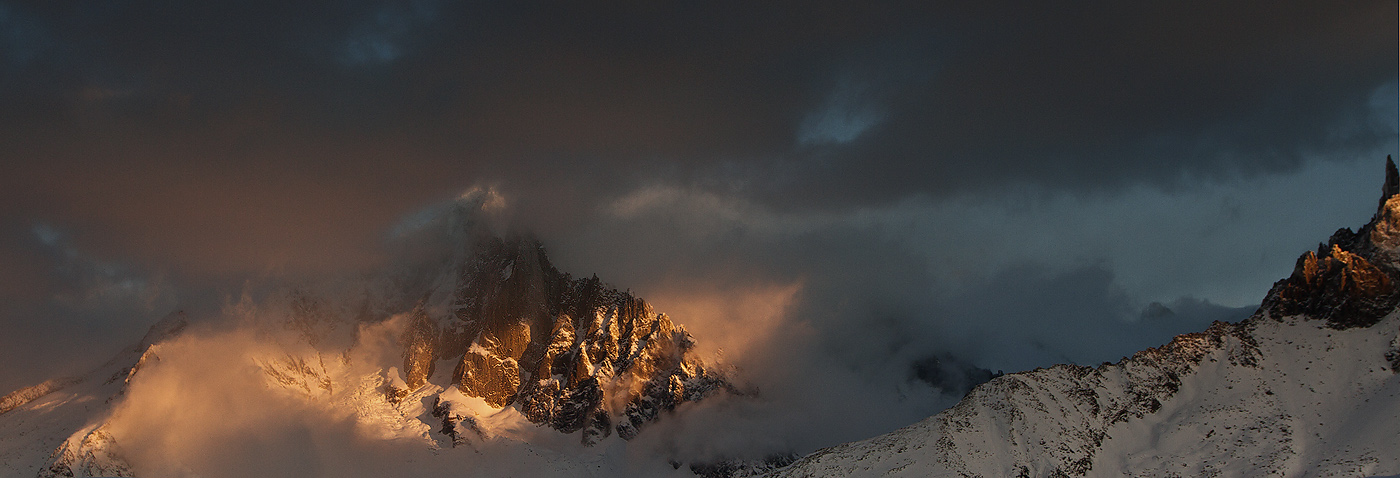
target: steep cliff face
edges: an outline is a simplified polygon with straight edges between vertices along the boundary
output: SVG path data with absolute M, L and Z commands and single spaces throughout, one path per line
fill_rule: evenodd
M 575 279 L 552 266 L 539 242 L 526 238 L 506 239 L 478 236 L 471 256 L 453 272 L 452 292 L 442 308 L 426 304 L 415 310 L 405 337 L 404 365 L 406 388 L 415 389 L 426 385 L 440 359 L 456 361 L 450 384 L 467 396 L 480 398 L 493 407 L 515 406 L 530 420 L 571 434 L 583 429 L 582 442 L 592 444 L 616 431 L 624 440 L 635 437 L 640 427 L 683 402 L 698 399 L 724 386 L 724 378 L 708 370 L 693 352 L 694 340 L 686 331 L 638 297 L 606 286 L 596 277 Z M 434 317 L 429 310 L 448 312 Z
M 1303 254 L 1291 276 L 1276 283 L 1255 315 L 1237 324 L 1217 322 L 1204 332 L 1181 335 L 1165 346 L 1142 351 L 1117 363 L 1091 367 L 1064 365 L 1002 376 L 980 386 L 951 409 L 893 433 L 822 450 L 772 474 L 787 477 L 848 476 L 1009 476 L 1032 477 L 1097 476 L 1367 476 L 1400 474 L 1400 457 L 1392 449 L 1400 440 L 1400 315 L 1397 296 L 1400 218 L 1400 175 L 1389 158 L 1379 211 L 1359 232 L 1342 229 L 1316 251 Z

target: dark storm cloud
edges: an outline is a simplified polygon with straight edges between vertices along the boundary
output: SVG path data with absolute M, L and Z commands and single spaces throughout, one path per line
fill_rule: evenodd
M 1295 167 L 1305 154 L 1373 147 L 1393 140 L 1391 132 L 1368 126 L 1370 96 L 1395 82 L 1394 2 L 1222 4 L 1211 2 L 1156 4 L 1102 2 L 1057 6 L 984 2 L 971 6 L 836 3 L 660 5 L 620 2 L 592 5 L 540 2 L 503 4 L 415 1 L 411 2 L 67 3 L 20 3 L 4 8 L 6 93 L 11 136 L 38 135 L 52 141 L 170 142 L 174 132 L 213 141 L 218 151 L 198 161 L 247 162 L 238 152 L 262 146 L 285 152 L 332 143 L 366 145 L 397 141 L 407 153 L 395 158 L 362 154 L 291 159 L 330 169 L 342 162 L 408 161 L 415 168 L 494 176 L 527 189 L 535 170 L 588 161 L 602 180 L 666 174 L 707 187 L 732 189 L 775 201 L 834 206 L 895 199 L 911 193 L 944 194 L 1013 179 L 1089 189 L 1139 180 L 1169 182 L 1184 174 L 1254 173 Z M 23 153 L 53 152 L 48 142 Z
M 794 299 L 783 322 L 813 326 L 813 337 L 754 375 L 793 388 L 773 394 L 799 398 L 835 368 L 855 395 L 905 381 L 911 361 L 950 351 L 980 366 L 1011 369 L 1058 360 L 1105 361 L 1235 311 L 1188 297 L 1203 290 L 1233 306 L 1291 266 L 1294 254 L 1341 225 L 1331 214 L 1353 203 L 1353 159 L 1395 150 L 1396 126 L 1396 2 L 1081 2 L 1065 5 L 988 2 L 758 2 L 657 4 L 653 2 L 0 2 L 0 232 L 0 309 L 8 337 L 34 337 L 22 348 L 0 346 L 0 361 L 38 363 L 47 354 L 93 363 L 106 324 L 146 323 L 164 312 L 129 300 L 103 317 L 61 304 L 115 279 L 179 285 L 181 306 L 215 310 L 249 278 L 344 275 L 384 264 L 383 238 L 402 217 L 477 185 L 499 190 L 517 226 L 537 230 L 563 269 L 659 296 L 703 282 L 725 297 L 752 289 Z M 819 430 L 799 446 L 813 447 L 886 430 L 942 406 L 883 396 L 892 411 L 841 431 Z M 63 234 L 62 248 L 85 258 L 79 275 L 34 232 L 39 224 Z M 1217 210 L 1250 196 L 1243 222 Z M 1318 174 L 1315 157 L 1345 163 L 1340 174 Z M 1173 315 L 1142 317 L 1148 302 L 1160 301 Z M 804 411 L 839 410 L 850 405 L 834 398 Z M 1325 198 L 1300 198 L 1299 187 L 1330 192 Z M 1219 190 L 1181 186 L 1208 177 Z M 123 272 L 103 280 L 101 264 Z
M 1058 6 L 1043 4 L 985 8 L 941 25 L 934 35 L 944 41 L 924 59 L 935 72 L 926 81 L 874 83 L 890 90 L 870 101 L 887 110 L 882 120 L 848 145 L 815 152 L 811 182 L 848 192 L 836 201 L 891 199 L 915 191 L 935 194 L 976 188 L 1010 179 L 1062 187 L 1093 188 L 1144 180 L 1168 185 L 1185 174 L 1216 177 L 1293 169 L 1309 154 L 1362 151 L 1394 142 L 1392 100 L 1373 113 L 1372 96 L 1394 90 L 1396 42 L 1394 2 L 1357 3 L 1341 8 L 1296 2 L 1265 5 L 1215 2 L 1117 3 Z M 1380 122 L 1356 121 L 1377 114 Z
M 129 254 L 178 267 L 240 272 L 265 270 L 272 263 L 317 269 L 372 262 L 370 236 L 402 213 L 476 183 L 495 183 L 537 222 L 583 221 L 595 205 L 654 181 L 674 182 L 787 206 L 836 208 L 885 203 L 913 194 L 948 195 L 1015 181 L 1038 182 L 1054 188 L 1094 189 L 1145 180 L 1166 184 L 1183 176 L 1290 169 L 1307 153 L 1328 154 L 1394 141 L 1393 127 L 1375 128 L 1373 115 L 1394 119 L 1394 104 L 1368 105 L 1373 94 L 1395 89 L 1394 2 L 1151 5 L 1081 4 L 1063 8 L 986 3 L 963 7 L 915 3 L 685 4 L 406 2 L 0 3 L 0 125 L 4 207 L 23 221 L 72 219 L 78 242 L 98 253 Z M 182 237 L 177 247 L 149 234 Z
M 930 341 L 988 367 L 1019 371 L 1051 363 L 1073 363 L 1092 366 L 1105 361 L 1115 361 L 1143 349 L 1160 345 L 1186 330 L 1204 330 L 1213 320 L 1239 321 L 1254 313 L 1255 307 L 1226 307 L 1191 297 L 1182 297 L 1165 304 L 1154 302 L 1145 306 L 1132 298 L 1116 283 L 1112 272 L 1100 266 L 1088 266 L 1063 272 L 1053 271 L 1032 265 L 1022 265 L 1004 270 L 988 281 L 938 304 L 935 323 L 928 332 Z

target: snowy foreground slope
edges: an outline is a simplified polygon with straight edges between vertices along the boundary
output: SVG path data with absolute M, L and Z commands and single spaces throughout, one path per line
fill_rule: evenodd
M 188 324 L 183 314 L 174 313 L 155 324 L 139 343 L 122 351 L 104 365 L 82 376 L 55 379 L 7 394 L 0 401 L 0 476 L 121 476 L 133 476 L 133 470 L 119 455 L 110 433 L 99 418 L 107 416 L 113 403 L 122 397 L 130 380 L 140 368 L 157 360 L 158 343 L 179 334 Z
M 1117 363 L 1091 367 L 1064 365 L 1002 376 L 975 389 L 956 406 L 913 425 L 882 436 L 824 449 L 772 474 L 777 477 L 874 476 L 978 476 L 982 477 L 1127 476 L 1156 477 L 1234 476 L 1371 476 L 1400 474 L 1400 311 L 1396 306 L 1400 298 L 1400 175 L 1389 161 L 1379 212 L 1359 231 L 1341 230 L 1326 244 L 1300 258 L 1292 276 L 1277 283 L 1255 315 L 1237 324 L 1217 322 L 1204 332 L 1182 335 L 1162 347 L 1142 351 Z
M 1400 315 L 1392 314 L 1370 328 L 1334 330 L 1299 317 L 1255 319 L 1240 327 L 1222 326 L 1203 334 L 1183 335 L 1167 346 L 1140 353 L 1121 363 L 1091 368 L 1064 365 L 1001 377 L 978 388 L 955 407 L 912 426 L 879 437 L 822 450 L 780 471 L 776 476 L 1147 476 L 1365 476 L 1400 473 L 1400 380 L 1385 355 L 1394 353 Z

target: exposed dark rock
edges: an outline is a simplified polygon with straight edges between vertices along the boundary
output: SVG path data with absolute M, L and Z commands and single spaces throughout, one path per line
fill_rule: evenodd
M 1306 314 L 1314 318 L 1326 320 L 1330 326 L 1337 328 L 1363 327 L 1372 325 L 1392 310 L 1400 300 L 1391 276 L 1359 255 L 1350 253 L 1333 244 L 1330 249 L 1316 253 L 1309 251 L 1299 259 L 1292 276 L 1275 284 L 1274 289 L 1266 300 L 1275 316 Z
M 1400 197 L 1396 197 L 1400 190 L 1400 181 L 1395 164 L 1388 155 L 1387 160 L 1387 178 L 1383 189 L 1379 207 L 1371 221 L 1361 232 L 1366 235 L 1369 242 L 1379 249 L 1388 252 L 1387 257 L 1395 259 L 1395 249 L 1400 246 Z
M 456 280 L 445 307 L 418 306 L 404 335 L 404 367 L 408 389 L 416 389 L 431 378 L 436 360 L 457 360 L 451 382 L 467 396 L 479 397 L 495 408 L 514 404 L 530 420 L 569 433 L 585 430 L 581 441 L 590 444 L 610 435 L 615 424 L 622 438 L 632 439 L 641 426 L 682 402 L 699 399 L 725 386 L 723 377 L 711 371 L 693 354 L 694 339 L 665 315 L 656 313 L 646 301 L 604 285 L 596 276 L 577 280 L 553 267 L 539 242 L 529 238 L 503 239 L 479 233 L 472 251 L 452 273 Z M 435 317 L 434 310 L 446 311 Z
M 0 398 L 0 414 L 6 413 L 27 403 L 70 384 L 76 380 L 72 379 L 52 379 L 39 384 L 13 391 Z
M 589 422 L 588 426 L 584 428 L 581 441 L 585 446 L 591 446 L 608 437 L 612 431 L 612 417 L 606 410 L 600 409 L 595 411 L 592 418 Z
M 435 401 L 432 411 L 432 415 L 442 420 L 442 428 L 438 431 L 451 439 L 454 447 L 469 443 L 473 440 L 483 439 L 483 433 L 474 416 L 461 410 L 454 402 L 444 400 L 439 396 Z
M 411 391 L 405 388 L 401 388 L 390 385 L 386 385 L 385 388 L 386 397 L 391 404 L 396 404 L 400 403 L 408 396 Z
M 136 476 L 130 465 L 120 456 L 115 439 L 104 424 L 90 430 L 82 430 L 60 444 L 50 455 L 50 465 L 37 474 L 38 478 L 79 477 L 107 476 L 112 477 L 127 477 Z
M 1392 159 L 1387 156 L 1386 177 L 1378 210 L 1369 223 L 1356 232 L 1344 228 L 1339 230 L 1315 252 L 1309 251 L 1299 258 L 1291 276 L 1275 283 L 1260 308 L 1276 318 L 1300 314 L 1325 321 L 1330 328 L 1370 327 L 1400 304 L 1400 289 L 1396 286 L 1400 273 L 1395 267 L 1396 250 L 1400 243 L 1400 189 L 1400 176 Z
M 621 421 L 617 424 L 616 429 L 619 436 L 625 440 L 630 440 L 636 437 L 639 433 L 637 426 L 642 420 L 638 420 L 638 424 L 634 424 L 632 420 L 633 415 L 629 414 L 624 414 Z M 633 407 L 634 405 L 629 404 L 628 407 Z
M 550 425 L 564 433 L 570 433 L 581 430 L 601 404 L 603 393 L 596 378 L 591 377 L 577 384 L 561 397 L 559 404 L 553 415 Z
M 1400 174 L 1391 156 L 1387 154 L 1387 159 L 1385 175 L 1385 180 L 1382 191 L 1382 195 L 1379 201 L 1379 208 L 1383 210 L 1388 200 L 1392 197 L 1400 193 Z
M 796 461 L 800 456 L 790 453 L 783 454 L 773 454 L 758 460 L 721 460 L 713 462 L 691 464 L 689 467 L 694 474 L 706 478 L 738 478 L 754 476 L 759 476 L 788 465 Z

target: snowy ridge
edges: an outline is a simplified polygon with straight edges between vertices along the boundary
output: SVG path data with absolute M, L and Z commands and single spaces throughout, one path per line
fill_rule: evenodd
M 145 362 L 158 360 L 155 351 L 159 343 L 179 335 L 188 324 L 184 312 L 175 312 L 156 322 L 140 342 L 122 351 L 102 366 L 79 377 L 51 380 L 10 393 L 0 400 L 6 406 L 0 413 L 0 476 L 135 476 L 130 466 L 122 459 L 114 439 L 104 425 L 111 412 L 111 404 L 122 396 L 129 382 Z
M 71 378 L 66 379 L 51 379 L 36 385 L 20 389 L 10 393 L 0 398 L 0 414 L 3 414 L 28 403 L 35 399 L 74 383 L 79 379 Z
M 1005 375 L 978 387 L 953 408 L 889 434 L 820 450 L 770 475 L 779 477 L 861 476 L 1053 477 L 1084 476 L 1192 477 L 1197 476 L 1365 476 L 1400 474 L 1400 455 L 1394 452 L 1400 437 L 1400 296 L 1396 286 L 1400 276 L 1400 175 L 1388 157 L 1386 182 L 1376 216 L 1358 232 L 1342 229 L 1316 251 L 1302 255 L 1291 277 L 1276 283 L 1255 315 L 1237 324 L 1217 322 L 1204 332 L 1181 335 L 1165 346 L 1143 351 L 1119 362 L 1095 367 L 1064 365 Z
M 67 439 L 50 455 L 51 464 L 47 468 L 41 469 L 37 476 L 41 478 L 84 476 L 136 476 L 131 466 L 122 458 L 114 438 L 104 425 L 84 428 Z
M 1351 476 L 1400 473 L 1400 459 L 1392 450 L 1400 436 L 1400 377 L 1384 357 L 1395 350 L 1400 314 L 1391 314 L 1373 327 L 1335 330 L 1297 316 L 1277 320 L 1263 315 L 1239 325 L 1217 323 L 1207 333 L 1182 335 L 1165 347 L 1145 351 L 1123 361 L 1094 368 L 1065 365 L 1003 376 L 979 387 L 955 407 L 912 426 L 879 437 L 822 450 L 779 472 L 774 476 L 1248 476 L 1283 475 Z

